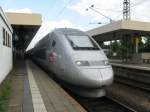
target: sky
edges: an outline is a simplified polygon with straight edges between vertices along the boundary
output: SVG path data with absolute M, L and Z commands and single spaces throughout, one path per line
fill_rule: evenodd
M 0 4 L 4 11 L 8 12 L 33 13 L 38 13 L 42 14 L 42 21 L 43 21 L 42 25 L 46 25 L 49 24 L 50 29 L 52 29 L 58 27 L 70 27 L 80 29 L 84 31 L 98 27 L 109 23 L 109 19 L 106 18 L 98 13 L 94 12 L 93 10 L 89 9 L 89 7 L 94 4 L 94 9 L 106 16 L 110 18 L 114 21 L 116 21 L 122 19 L 123 0 L 0 0 Z M 134 20 L 150 22 L 150 12 L 149 14 L 150 8 L 150 0 L 130 0 L 131 2 L 131 19 Z M 97 23 L 101 23 L 102 24 L 97 24 Z M 85 10 L 88 8 L 89 10 Z
M 34 13 L 38 13 L 42 14 L 43 19 L 43 23 L 49 23 L 47 22 L 54 23 L 52 27 L 56 25 L 54 24 L 64 23 L 64 27 L 73 27 L 78 28 L 85 31 L 102 25 L 109 23 L 109 20 L 97 13 L 91 10 L 86 11 L 87 8 L 94 4 L 94 9 L 95 9 L 101 13 L 109 17 L 113 20 L 115 21 L 121 19 L 122 19 L 123 0 L 0 0 L 0 4 L 3 9 L 8 12 L 19 12 Z M 150 21 L 150 12 L 149 14 L 150 8 L 150 0 L 131 0 L 131 19 L 133 20 L 146 21 Z M 100 22 L 103 24 L 98 24 L 96 23 Z

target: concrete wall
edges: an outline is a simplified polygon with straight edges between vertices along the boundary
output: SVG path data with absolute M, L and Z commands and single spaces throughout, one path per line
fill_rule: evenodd
M 143 59 L 150 59 L 150 53 L 141 53 L 142 60 Z
M 134 63 L 141 64 L 142 63 L 146 64 L 150 64 L 150 53 L 140 53 L 138 54 L 133 54 L 132 61 Z
M 150 64 L 150 53 L 141 53 L 142 64 L 143 63 L 145 63 Z
M 10 36 L 11 34 L 11 41 L 12 39 L 12 33 L 9 28 L 7 24 L 6 26 L 6 24 L 2 18 L 2 14 L 1 12 L 0 21 L 0 83 L 2 82 L 11 70 L 13 65 L 12 64 L 12 46 L 11 48 L 3 45 L 3 28 L 5 28 L 5 29 L 9 34 Z

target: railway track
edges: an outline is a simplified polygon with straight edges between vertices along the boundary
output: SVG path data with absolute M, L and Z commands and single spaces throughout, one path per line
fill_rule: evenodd
M 149 91 L 148 92 L 150 91 L 150 87 L 149 84 L 142 82 L 138 82 L 140 81 L 133 80 L 129 78 L 116 76 L 115 79 L 116 82 L 127 85 L 141 89 L 145 91 Z
M 88 111 L 86 112 L 137 112 L 135 111 L 131 108 L 121 103 L 116 100 L 111 98 L 112 97 L 93 98 L 82 97 L 77 95 L 64 86 L 62 83 L 60 83 L 58 79 L 54 78 L 55 81 L 70 95 L 79 103 Z
M 128 107 L 115 101 L 115 100 L 108 98 L 110 97 L 95 98 L 85 98 L 77 96 L 73 96 L 88 112 L 137 112 Z
M 90 98 L 79 96 L 74 93 L 67 88 L 62 86 L 66 91 L 70 95 L 88 111 L 86 112 L 136 112 L 135 110 L 123 104 L 112 98 L 108 96 L 103 97 L 99 98 Z

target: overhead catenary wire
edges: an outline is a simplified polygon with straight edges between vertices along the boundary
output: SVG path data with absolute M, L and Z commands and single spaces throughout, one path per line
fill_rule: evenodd
M 131 3 L 131 6 L 130 6 L 132 8 L 132 7 L 136 7 L 136 6 L 140 5 L 146 2 L 146 1 L 148 1 L 148 0 L 140 0 L 139 2 L 136 3 Z M 119 13 L 120 12 L 120 14 L 116 16 L 117 19 L 118 17 L 122 16 L 122 11 L 119 11 L 119 10 L 113 10 L 113 9 L 101 9 L 101 10 L 109 11 L 110 10 L 111 11 L 112 10 L 112 12 L 118 12 Z M 133 9 L 131 9 L 132 11 Z M 100 9 L 100 8 L 99 9 Z
M 121 13 L 114 18 L 116 18 L 120 17 L 122 15 L 122 11 L 110 9 L 106 9 L 96 8 L 95 9 L 105 10 L 106 11 L 118 12 L 119 14 L 119 12 Z M 144 3 L 149 0 L 140 0 L 139 2 L 135 3 L 131 3 L 131 7 L 130 5 L 131 8 L 134 7 L 135 7 Z M 132 10 L 133 9 L 131 9 L 131 10 Z
M 109 12 L 114 12 L 119 13 L 123 11 L 112 9 L 106 9 L 98 8 L 94 8 L 97 10 L 101 10 Z
M 131 7 L 134 7 L 142 4 L 147 1 L 149 0 L 142 0 L 138 2 L 134 4 L 135 3 L 131 3 Z
M 65 5 L 56 16 L 57 19 L 62 13 L 63 13 L 66 8 L 72 1 L 73 0 L 69 0 Z
M 106 18 L 111 22 L 113 21 L 111 18 L 98 11 L 95 9 L 94 8 L 94 4 L 93 4 L 88 8 L 85 10 L 88 11 L 90 9 L 97 13 Z

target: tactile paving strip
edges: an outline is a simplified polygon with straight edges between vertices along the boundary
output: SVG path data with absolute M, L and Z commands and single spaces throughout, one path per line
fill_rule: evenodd
M 29 69 L 27 69 L 29 81 L 30 87 L 32 98 L 33 104 L 34 112 L 47 112 L 47 111 L 42 98 L 38 87 L 35 80 L 29 65 L 27 61 L 27 68 Z

